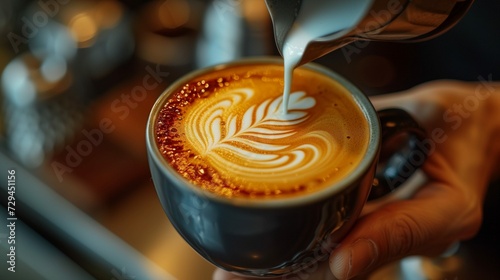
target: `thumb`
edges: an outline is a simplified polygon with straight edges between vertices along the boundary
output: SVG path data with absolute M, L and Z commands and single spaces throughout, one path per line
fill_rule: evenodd
M 442 200 L 443 195 L 446 199 L 446 194 L 419 195 L 411 200 L 399 201 L 387 205 L 361 218 L 349 234 L 341 243 L 339 247 L 331 253 L 329 263 L 332 273 L 339 279 L 348 279 L 371 271 L 385 264 L 410 255 L 437 255 L 442 252 L 455 241 L 457 237 L 453 229 L 457 227 L 450 222 L 455 206 Z M 436 187 L 425 192 L 446 192 L 446 188 Z

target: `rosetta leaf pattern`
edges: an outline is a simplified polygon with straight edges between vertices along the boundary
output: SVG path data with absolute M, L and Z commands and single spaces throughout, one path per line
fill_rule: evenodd
M 214 142 L 207 145 L 213 149 L 218 148 L 227 148 L 227 145 L 233 142 L 237 142 L 252 147 L 257 150 L 268 151 L 276 151 L 285 148 L 287 145 L 273 145 L 266 143 L 269 140 L 281 139 L 292 136 L 297 132 L 290 127 L 300 123 L 307 119 L 307 114 L 305 110 L 309 109 L 315 105 L 315 100 L 311 97 L 307 97 L 304 92 L 293 92 L 290 97 L 288 110 L 288 114 L 282 114 L 282 96 L 272 99 L 268 99 L 260 104 L 249 107 L 240 119 L 235 115 L 231 115 L 226 123 L 226 129 L 224 137 L 220 134 L 213 138 Z M 213 122 L 212 126 L 220 125 L 220 122 Z
M 321 155 L 331 152 L 327 143 L 332 143 L 330 135 L 324 131 L 309 131 L 306 136 L 298 136 L 297 126 L 310 118 L 310 109 L 316 105 L 316 100 L 312 97 L 301 91 L 291 93 L 289 99 L 287 113 L 283 113 L 283 97 L 269 98 L 248 107 L 248 102 L 254 102 L 251 98 L 256 98 L 254 90 L 249 88 L 241 88 L 226 93 L 218 99 L 213 101 L 205 100 L 202 106 L 193 108 L 186 121 L 185 126 L 186 137 L 194 149 L 203 157 L 207 158 L 213 167 L 226 173 L 230 176 L 255 182 L 264 180 L 268 182 L 275 181 L 280 181 L 300 173 L 304 175 L 308 172 L 318 172 L 324 168 L 327 158 Z

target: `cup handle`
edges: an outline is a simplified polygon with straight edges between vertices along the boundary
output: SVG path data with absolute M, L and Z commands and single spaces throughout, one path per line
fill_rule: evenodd
M 393 191 L 402 184 L 419 168 L 423 165 L 428 155 L 424 152 L 422 143 L 426 137 L 426 132 L 407 112 L 401 109 L 392 108 L 377 111 L 381 126 L 381 133 L 382 137 L 381 151 L 373 185 L 369 195 L 368 200 L 373 200 L 381 197 Z

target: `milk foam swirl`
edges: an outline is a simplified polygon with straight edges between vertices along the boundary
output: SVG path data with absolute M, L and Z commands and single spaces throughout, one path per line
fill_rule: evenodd
M 328 162 L 335 153 L 335 142 L 330 133 L 320 130 L 298 129 L 310 116 L 309 110 L 316 106 L 316 100 L 302 91 L 295 92 L 290 95 L 287 114 L 283 114 L 283 103 L 282 96 L 265 99 L 257 103 L 251 99 L 258 98 L 254 89 L 248 88 L 239 88 L 230 90 L 219 97 L 210 98 L 193 106 L 189 113 L 185 117 L 184 127 L 187 140 L 197 153 L 208 161 L 214 168 L 231 177 L 236 177 L 247 182 L 265 182 L 270 183 L 285 182 L 295 175 L 308 176 L 315 176 L 326 173 L 331 167 Z
M 188 82 L 173 88 L 158 115 L 155 131 L 159 151 L 174 170 L 193 185 L 219 196 L 258 199 L 288 198 L 299 195 L 305 195 L 327 188 L 335 187 L 354 170 L 363 158 L 368 145 L 369 131 L 367 120 L 348 90 L 331 78 L 307 69 L 294 69 L 294 83 L 289 98 L 287 114 L 283 113 L 283 67 L 279 65 L 240 65 L 203 74 Z

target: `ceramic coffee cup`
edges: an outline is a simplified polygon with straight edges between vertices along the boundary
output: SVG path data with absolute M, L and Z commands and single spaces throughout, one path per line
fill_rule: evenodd
M 196 71 L 176 81 L 161 95 L 152 109 L 147 126 L 147 149 L 152 177 L 159 198 L 166 214 L 180 235 L 204 258 L 217 266 L 227 270 L 247 275 L 264 276 L 272 276 L 283 275 L 300 270 L 327 259 L 328 255 L 349 231 L 355 222 L 368 198 L 375 199 L 391 191 L 403 183 L 425 160 L 425 155 L 420 148 L 419 142 L 424 139 L 425 133 L 408 113 L 399 109 L 390 109 L 377 112 L 364 94 L 349 82 L 337 74 L 317 64 L 301 66 L 337 81 L 350 92 L 366 118 L 369 128 L 369 132 L 367 148 L 359 164 L 342 180 L 317 192 L 280 199 L 227 198 L 204 190 L 192 184 L 174 170 L 160 153 L 158 145 L 155 140 L 155 126 L 159 112 L 169 96 L 180 87 L 202 74 L 222 70 L 235 65 L 260 64 L 282 65 L 282 60 L 275 58 L 254 58 L 220 65 Z M 378 162 L 385 143 L 390 143 L 391 155 L 383 155 L 383 162 Z M 393 139 L 404 139 L 405 144 L 395 150 Z

